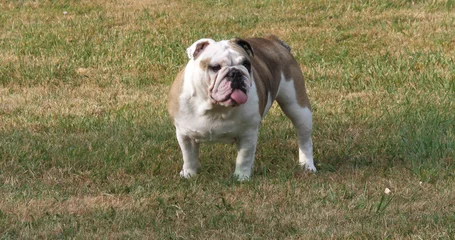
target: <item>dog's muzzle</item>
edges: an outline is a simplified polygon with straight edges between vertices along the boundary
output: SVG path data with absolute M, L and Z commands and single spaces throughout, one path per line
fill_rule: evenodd
M 247 77 L 243 74 L 241 70 L 234 68 L 227 73 L 219 82 L 215 84 L 214 88 L 212 90 L 211 96 L 214 101 L 222 105 L 231 106 L 243 104 L 248 100 L 247 94 L 248 90 Z

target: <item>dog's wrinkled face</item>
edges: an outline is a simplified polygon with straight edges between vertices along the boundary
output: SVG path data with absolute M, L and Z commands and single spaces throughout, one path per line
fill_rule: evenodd
M 190 58 L 194 61 L 193 70 L 193 84 L 198 84 L 203 85 L 198 87 L 206 88 L 208 96 L 214 104 L 218 104 L 222 106 L 237 106 L 245 103 L 248 99 L 248 91 L 252 85 L 251 60 L 253 56 L 253 51 L 250 46 L 246 41 L 239 39 L 234 39 L 227 41 L 214 42 L 212 39 L 201 39 L 193 44 L 187 51 Z

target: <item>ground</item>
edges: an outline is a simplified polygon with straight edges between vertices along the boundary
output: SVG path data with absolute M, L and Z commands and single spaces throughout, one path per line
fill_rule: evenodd
M 35 238 L 256 239 L 321 239 L 334 238 L 449 239 L 455 236 L 455 127 L 455 62 L 455 3 L 451 1 L 163 1 L 25 1 L 0 1 L 0 202 L 0 235 L 2 239 Z M 198 39 L 208 37 L 218 40 L 236 37 L 264 36 L 275 33 L 290 46 L 305 76 L 314 116 L 313 142 L 317 174 L 304 173 L 299 167 L 296 135 L 290 121 L 274 105 L 262 125 L 252 180 L 242 184 L 232 179 L 236 147 L 230 145 L 203 145 L 201 149 L 201 174 L 189 180 L 179 178 L 182 161 L 173 126 L 166 112 L 166 95 L 174 77 L 187 61 L 185 49 Z

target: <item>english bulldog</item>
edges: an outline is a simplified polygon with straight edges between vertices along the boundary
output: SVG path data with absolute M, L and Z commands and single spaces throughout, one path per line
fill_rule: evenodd
M 304 82 L 304 78 L 299 65 L 291 54 L 289 46 L 273 35 L 266 38 L 258 38 L 222 40 L 218 42 L 207 38 L 201 39 L 192 44 L 187 50 L 189 61 L 186 66 L 177 76 L 170 90 L 168 97 L 168 111 L 175 125 L 177 139 L 183 155 L 183 167 L 180 173 L 181 177 L 188 178 L 198 173 L 200 167 L 199 156 L 199 147 L 201 142 L 211 142 L 234 143 L 238 146 L 234 176 L 241 181 L 250 179 L 255 156 L 259 128 L 262 119 L 276 100 L 286 116 L 290 118 L 297 131 L 299 152 L 299 164 L 304 168 L 312 172 L 316 171 L 313 160 L 313 155 L 311 134 L 312 130 L 312 113 Z

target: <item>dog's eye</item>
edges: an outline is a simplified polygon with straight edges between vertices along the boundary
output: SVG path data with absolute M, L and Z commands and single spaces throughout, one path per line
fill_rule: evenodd
M 219 65 L 213 65 L 209 66 L 209 69 L 214 72 L 218 72 L 221 68 L 221 66 Z
M 250 61 L 246 60 L 241 64 L 248 70 L 249 73 L 251 70 L 251 65 Z

